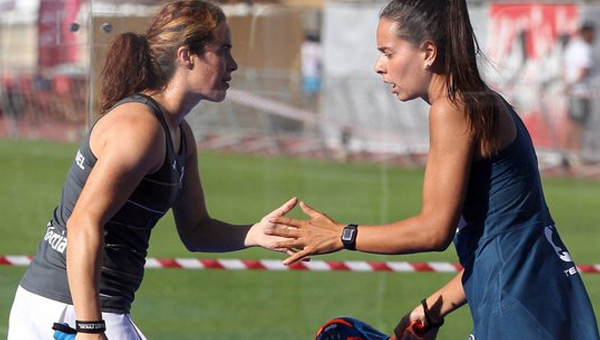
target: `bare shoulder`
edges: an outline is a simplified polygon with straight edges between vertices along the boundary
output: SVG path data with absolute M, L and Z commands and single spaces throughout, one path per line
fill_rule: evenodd
M 164 135 L 164 130 L 159 121 L 154 115 L 150 107 L 142 103 L 133 102 L 120 105 L 108 112 L 98 122 L 94 128 L 94 132 L 98 135 L 103 134 L 109 134 L 113 137 L 118 137 L 115 135 L 123 135 L 134 136 L 137 134 L 145 134 L 149 136 L 156 136 L 157 133 Z
M 463 103 L 459 101 L 455 102 L 452 102 L 448 99 L 442 99 L 432 104 L 429 114 L 430 129 L 432 134 L 442 132 L 450 132 L 460 134 L 470 135 L 470 130 L 469 123 L 465 108 Z
M 155 117 L 150 107 L 142 103 L 136 102 L 128 102 L 120 105 L 107 112 L 97 124 L 111 125 L 115 123 L 122 124 L 134 124 L 151 125 L 156 124 L 160 127 L 160 123 Z
M 92 132 L 90 143 L 92 150 L 97 157 L 101 156 L 107 150 L 125 153 L 136 154 L 141 158 L 148 158 L 152 162 L 155 157 L 157 161 L 161 161 L 164 156 L 166 135 L 161 124 L 147 105 L 140 103 L 133 102 L 123 104 L 116 107 L 99 120 Z

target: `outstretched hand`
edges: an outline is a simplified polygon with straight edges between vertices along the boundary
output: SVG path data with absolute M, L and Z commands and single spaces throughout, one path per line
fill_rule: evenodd
M 312 255 L 332 253 L 344 248 L 340 238 L 344 226 L 338 224 L 333 220 L 324 214 L 310 207 L 303 202 L 300 202 L 300 206 L 304 213 L 311 218 L 308 220 L 300 220 L 282 216 L 273 216 L 268 220 L 272 223 L 270 227 L 264 230 L 264 234 L 285 239 L 276 242 L 276 248 L 294 249 L 288 258 L 283 261 L 283 264 L 289 265 Z
M 264 231 L 274 227 L 274 224 L 270 221 L 271 219 L 281 217 L 285 215 L 295 207 L 298 201 L 297 197 L 293 197 L 278 208 L 265 215 L 260 221 L 252 226 L 248 232 L 245 242 L 246 246 L 260 246 L 264 248 L 285 253 L 292 256 L 295 253 L 292 249 L 278 246 L 276 242 L 286 240 L 283 238 L 269 235 Z

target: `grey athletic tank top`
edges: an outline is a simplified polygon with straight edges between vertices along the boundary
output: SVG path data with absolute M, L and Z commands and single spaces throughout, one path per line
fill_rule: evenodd
M 145 176 L 123 206 L 104 226 L 104 253 L 99 286 L 101 308 L 103 312 L 129 313 L 134 294 L 141 284 L 151 231 L 158 221 L 172 206 L 181 191 L 187 151 L 184 135 L 182 131 L 179 154 L 175 152 L 167 124 L 156 102 L 151 98 L 137 93 L 114 104 L 113 108 L 124 103 L 139 102 L 148 105 L 165 130 L 166 136 L 166 156 L 162 167 L 156 172 Z M 79 148 L 65 180 L 60 201 L 47 227 L 46 233 L 39 245 L 35 256 L 20 283 L 23 288 L 45 297 L 66 303 L 72 304 L 66 273 L 66 223 L 96 161 L 90 147 L 91 128 Z

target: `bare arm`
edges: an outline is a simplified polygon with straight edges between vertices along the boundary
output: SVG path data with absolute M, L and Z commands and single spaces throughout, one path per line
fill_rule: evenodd
M 173 208 L 174 215 L 179 235 L 186 248 L 191 251 L 220 252 L 232 251 L 254 246 L 260 246 L 270 249 L 281 251 L 285 249 L 276 249 L 274 242 L 280 238 L 266 236 L 261 230 L 272 225 L 267 219 L 277 216 L 282 216 L 294 207 L 297 200 L 293 198 L 286 202 L 282 206 L 268 214 L 257 223 L 252 225 L 236 225 L 212 218 L 209 214 L 206 206 L 204 194 L 199 174 L 197 152 L 192 132 L 185 121 L 182 125 L 182 133 L 186 133 L 186 141 L 192 141 L 187 143 L 188 156 L 186 160 L 186 168 L 183 181 L 183 189 Z
M 462 110 L 447 101 L 433 105 L 430 112 L 430 150 L 424 179 L 422 209 L 418 215 L 389 224 L 377 225 L 359 225 L 357 234 L 356 249 L 364 252 L 394 254 L 399 254 L 446 249 L 451 241 L 458 222 L 466 190 L 474 143 L 465 115 Z M 271 235 L 283 236 L 290 239 L 277 244 L 282 247 L 303 249 L 283 262 L 287 264 L 294 262 L 307 255 L 329 253 L 344 248 L 339 238 L 345 223 L 340 224 L 302 203 L 301 207 L 312 219 L 303 221 L 284 217 L 271 220 L 279 225 L 266 231 Z
M 461 270 L 456 276 L 445 285 L 425 300 L 429 311 L 428 315 L 432 324 L 440 324 L 444 317 L 453 311 L 467 303 L 462 283 L 462 277 L 465 270 Z M 412 324 L 416 322 L 426 325 L 429 329 L 425 335 L 420 335 L 419 339 L 436 339 L 439 326 L 437 327 L 427 324 L 427 319 L 422 304 L 420 304 L 402 318 L 398 325 L 394 328 L 394 333 L 397 339 L 405 339 L 404 334 L 414 332 L 414 329 L 410 329 Z
M 93 321 L 101 319 L 98 291 L 98 283 L 102 258 L 103 240 L 103 226 L 118 210 L 125 202 L 144 175 L 160 167 L 164 156 L 164 134 L 159 124 L 143 105 L 125 104 L 114 110 L 130 110 L 124 114 L 115 111 L 100 121 L 93 130 L 90 144 L 97 160 L 68 221 L 67 272 L 70 289 L 78 320 Z
M 440 320 L 453 311 L 466 304 L 466 298 L 462 283 L 463 269 L 452 279 L 445 285 L 426 299 L 427 305 L 430 311 L 432 319 L 435 322 Z M 411 320 L 424 320 L 424 314 L 422 306 L 418 305 L 411 313 Z

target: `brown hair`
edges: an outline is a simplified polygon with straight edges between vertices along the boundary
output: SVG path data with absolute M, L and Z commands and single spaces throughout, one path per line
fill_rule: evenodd
M 455 102 L 457 94 L 465 105 L 466 114 L 472 131 L 477 139 L 484 154 L 490 155 L 498 151 L 499 142 L 493 131 L 498 127 L 499 113 L 500 109 L 494 93 L 483 80 L 478 69 L 477 56 L 481 52 L 470 21 L 466 0 L 393 0 L 380 12 L 380 17 L 396 22 L 396 34 L 418 48 L 426 40 L 432 40 L 436 45 L 439 52 L 439 57 L 435 62 L 435 66 L 447 75 L 447 84 L 450 100 Z
M 102 79 L 100 95 L 101 105 L 100 113 L 105 113 L 118 101 L 132 94 L 145 90 L 162 91 L 175 71 L 175 53 L 180 46 L 187 46 L 192 53 L 201 53 L 206 46 L 214 41 L 212 31 L 216 26 L 225 21 L 225 16 L 221 8 L 212 2 L 197 0 L 186 0 L 171 3 L 164 5 L 150 22 L 145 34 L 124 33 L 116 37 L 109 47 L 102 73 Z

